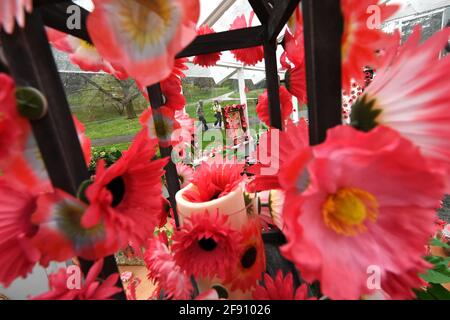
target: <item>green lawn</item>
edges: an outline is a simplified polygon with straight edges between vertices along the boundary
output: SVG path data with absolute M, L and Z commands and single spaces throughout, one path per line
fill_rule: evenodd
M 257 89 L 250 91 L 246 93 L 247 98 L 250 99 L 257 99 L 259 95 L 263 94 L 265 90 L 266 89 Z M 234 98 L 240 98 L 239 92 L 235 92 L 229 97 Z
M 138 118 L 132 119 L 130 120 L 123 117 L 106 120 L 94 121 L 85 123 L 86 130 L 86 134 L 92 139 L 96 139 L 128 135 L 133 135 L 137 133 L 141 128 Z

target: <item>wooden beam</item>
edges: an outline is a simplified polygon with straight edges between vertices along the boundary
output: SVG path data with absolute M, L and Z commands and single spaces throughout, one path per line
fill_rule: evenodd
M 169 161 L 165 168 L 166 174 L 165 174 L 169 195 L 169 199 L 172 209 L 176 226 L 177 228 L 180 227 L 180 224 L 175 196 L 180 189 L 180 183 L 175 163 L 174 164 L 171 157 L 172 153 L 172 147 L 165 147 L 160 144 L 160 153 L 161 157 L 168 157 Z M 160 83 L 147 87 L 151 108 L 155 111 L 164 105 L 164 101 L 160 85 Z M 154 121 L 158 122 L 162 119 L 158 119 L 159 113 L 153 111 Z
M 310 139 L 312 145 L 319 144 L 326 139 L 326 130 L 342 123 L 341 116 L 341 42 L 343 27 L 343 20 L 340 7 L 340 1 L 336 0 L 303 0 L 304 33 L 307 84 Z
M 273 41 L 264 43 L 264 53 L 266 72 L 266 81 L 268 96 L 269 105 L 270 123 L 272 127 L 282 130 L 282 124 L 280 104 L 279 87 L 279 79 L 278 72 L 276 51 L 277 49 L 277 45 L 276 41 Z
M 249 2 L 253 10 L 258 18 L 262 24 L 264 24 L 268 23 L 269 17 L 271 13 L 272 9 L 269 5 L 267 1 L 268 0 L 249 0 Z
M 39 9 L 35 8 L 34 12 L 26 17 L 26 28 L 15 28 L 14 33 L 10 35 L 0 31 L 1 41 L 10 72 L 19 86 L 31 86 L 42 92 L 48 101 L 48 112 L 42 119 L 30 122 L 48 174 L 54 187 L 61 189 L 75 196 L 80 184 L 89 177 L 83 154 L 63 86 L 60 80 L 56 65 L 45 32 Z M 100 276 L 105 279 L 109 274 L 118 272 L 114 256 L 105 257 L 105 266 Z M 92 262 L 82 262 L 81 267 L 86 276 Z M 126 299 L 123 291 L 115 295 L 115 299 Z M 122 287 L 120 278 L 116 285 Z
M 268 40 L 273 41 L 277 39 L 278 35 L 282 30 L 284 26 L 292 15 L 300 2 L 300 0 L 279 0 L 275 2 L 275 6 L 267 24 L 268 32 Z

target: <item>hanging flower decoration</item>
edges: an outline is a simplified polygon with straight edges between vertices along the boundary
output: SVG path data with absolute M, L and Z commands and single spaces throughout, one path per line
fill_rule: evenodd
M 347 126 L 340 126 L 329 130 L 327 140 L 309 152 L 305 149 L 296 149 L 290 161 L 284 163 L 279 175 L 286 194 L 283 216 L 285 223 L 284 233 L 289 241 L 281 251 L 302 270 L 302 277 L 309 282 L 320 280 L 323 294 L 333 299 L 357 299 L 372 292 L 367 285 L 367 269 L 372 266 L 379 268 L 381 280 L 388 275 L 398 283 L 411 284 L 408 290 L 403 292 L 403 298 L 410 298 L 414 295 L 410 288 L 419 287 L 423 284 L 417 272 L 412 276 L 409 270 L 424 271 L 424 264 L 419 263 L 425 253 L 425 245 L 434 229 L 433 222 L 434 211 L 444 193 L 444 177 L 431 168 L 414 145 L 389 128 L 381 126 L 365 134 Z M 390 287 L 385 287 L 381 288 L 390 295 Z M 351 254 L 352 264 L 348 263 Z
M 36 207 L 36 195 L 32 193 L 24 186 L 16 183 L 7 177 L 0 177 L 0 249 L 2 253 L 0 256 L 0 283 L 7 287 L 18 277 L 25 277 L 30 273 L 40 258 L 41 254 L 33 245 L 31 240 L 37 231 L 37 226 L 31 222 L 31 216 Z
M 149 86 L 167 78 L 170 74 L 174 65 L 175 55 L 190 43 L 196 36 L 195 30 L 200 8 L 198 0 L 159 0 L 155 2 L 150 2 L 135 0 L 128 1 L 94 0 L 95 10 L 88 16 L 87 27 L 94 44 L 101 56 L 112 63 L 120 66 L 133 78 L 144 86 Z
M 51 28 L 46 28 L 48 40 L 56 49 L 69 54 L 69 58 L 72 63 L 76 65 L 82 70 L 96 72 L 103 71 L 113 75 L 120 80 L 124 80 L 128 78 L 128 76 L 124 70 L 117 65 L 114 66 L 109 62 L 101 57 L 94 45 L 86 41 Z
M 316 300 L 315 297 L 308 298 L 308 289 L 306 284 L 303 284 L 295 290 L 294 286 L 293 277 L 292 273 L 288 273 L 285 277 L 280 269 L 276 274 L 275 278 L 272 278 L 267 272 L 264 276 L 264 285 L 260 285 L 256 287 L 253 293 L 253 299 L 256 300 Z
M 173 243 L 172 248 L 175 260 L 181 269 L 197 277 L 218 277 L 222 279 L 230 272 L 230 268 L 237 262 L 237 250 L 239 243 L 239 233 L 232 229 L 229 224 L 227 214 L 221 214 L 217 211 L 212 213 L 206 211 L 199 213 L 194 213 L 184 221 L 182 229 L 175 232 L 172 239 Z
M 37 202 L 37 207 L 32 217 L 32 222 L 40 228 L 33 240 L 33 244 L 42 252 L 47 253 L 40 260 L 41 264 L 45 266 L 51 261 L 64 261 L 74 256 L 78 256 L 90 260 L 95 260 L 114 253 L 118 246 L 115 234 L 106 229 L 104 221 L 90 228 L 84 228 L 81 224 L 81 220 L 88 206 L 75 198 L 60 190 L 55 191 L 40 196 Z
M 363 69 L 367 65 L 377 68 L 380 62 L 377 58 L 376 51 L 384 48 L 390 41 L 390 36 L 382 31 L 380 25 L 373 25 L 377 22 L 370 16 L 374 13 L 366 9 L 372 6 L 376 6 L 379 11 L 380 24 L 393 15 L 399 9 L 399 5 L 382 3 L 380 0 L 342 0 L 341 5 L 344 21 L 344 30 L 342 40 L 342 85 L 344 90 L 350 91 L 351 79 L 353 79 L 358 83 L 364 83 Z
M 241 174 L 243 170 L 243 165 L 239 164 L 220 164 L 203 162 L 199 168 L 195 172 L 191 182 L 195 188 L 187 190 L 183 193 L 183 197 L 192 202 L 207 202 L 224 196 L 235 190 L 243 180 L 243 176 Z
M 215 52 L 215 53 L 199 55 L 194 57 L 193 59 L 193 63 L 200 66 L 204 67 L 208 67 L 215 66 L 220 59 L 222 54 L 220 53 L 222 52 Z M 211 34 L 215 33 L 214 29 L 210 27 L 207 25 L 203 25 L 197 29 L 197 35 L 204 35 Z
M 193 292 L 193 288 L 189 277 L 180 267 L 175 261 L 173 255 L 168 249 L 167 245 L 158 238 L 152 238 L 148 243 L 144 258 L 147 268 L 149 271 L 148 277 L 157 283 L 160 288 L 164 288 L 164 296 L 169 299 L 183 300 L 190 299 Z M 157 291 L 159 295 L 159 290 L 157 290 Z
M 255 65 L 259 62 L 263 61 L 264 57 L 264 50 L 262 46 L 258 46 L 256 47 L 241 49 L 232 50 L 230 51 L 233 55 L 237 61 L 241 62 L 247 66 L 251 66 Z M 248 25 L 244 14 L 235 18 L 234 22 L 230 25 L 230 30 L 234 30 L 246 28 L 252 26 L 252 22 L 255 15 L 253 11 L 250 14 Z
M 24 28 L 25 26 L 25 19 L 26 13 L 31 13 L 33 10 L 33 4 L 32 0 L 7 0 L 0 2 L 0 27 L 3 27 L 4 31 L 9 34 L 13 34 L 15 24 L 17 23 L 19 27 Z
M 351 124 L 358 129 L 366 131 L 371 129 L 378 125 L 390 126 L 419 147 L 423 155 L 449 167 L 450 147 L 448 136 L 450 135 L 450 116 L 447 111 L 450 94 L 448 88 L 450 84 L 450 79 L 445 71 L 450 65 L 450 58 L 446 56 L 439 60 L 439 54 L 447 43 L 450 33 L 450 27 L 436 33 L 424 43 L 420 44 L 421 37 L 420 26 L 417 26 L 403 46 L 396 45 L 387 51 L 384 65 L 378 70 L 377 75 L 371 84 L 365 89 L 364 93 L 352 107 Z
M 131 146 L 116 163 L 106 169 L 104 161 L 100 160 L 97 166 L 94 182 L 86 189 L 86 196 L 90 204 L 81 220 L 83 228 L 93 228 L 103 221 L 110 232 L 114 232 L 120 247 L 126 246 L 130 240 L 139 245 L 144 243 L 152 234 L 155 228 L 161 220 L 161 202 L 154 200 L 160 198 L 162 190 L 161 178 L 167 159 L 151 160 L 155 155 L 156 149 L 156 141 L 148 139 L 148 129 L 144 129 L 136 135 Z
M 21 151 L 25 144 L 26 136 L 30 130 L 29 125 L 26 120 L 19 115 L 17 108 L 15 94 L 16 87 L 13 79 L 6 74 L 0 73 L 0 172 L 5 170 L 6 165 L 11 162 L 11 159 Z
M 177 165 L 176 165 L 181 187 L 182 188 L 186 187 L 192 180 L 194 175 L 194 170 L 189 166 L 185 164 L 181 163 L 177 163 Z
M 167 147 L 178 142 L 174 135 L 181 127 L 179 123 L 175 120 L 174 115 L 174 111 L 171 109 L 164 106 L 155 110 L 149 108 L 144 111 L 140 117 L 140 122 L 144 128 L 148 128 L 148 132 L 150 139 L 154 139 L 159 141 L 159 144 L 163 147 Z
M 238 263 L 234 263 L 232 271 L 228 273 L 226 278 L 225 283 L 230 285 L 231 291 L 238 290 L 247 291 L 255 287 L 257 283 L 261 279 L 266 267 L 264 248 L 264 244 L 261 235 L 261 227 L 258 219 L 250 219 L 248 224 L 243 226 L 242 230 L 240 231 L 242 239 L 240 242 L 238 252 Z
M 280 97 L 280 101 L 281 117 L 282 121 L 287 120 L 293 111 L 292 96 L 289 92 L 285 87 L 281 86 L 279 91 Z M 266 89 L 263 94 L 258 97 L 258 103 L 256 107 L 256 111 L 260 120 L 269 127 L 270 125 L 270 117 L 269 110 L 268 93 Z
M 248 168 L 247 172 L 253 175 L 246 187 L 249 192 L 257 192 L 276 189 L 281 189 L 282 185 L 279 179 L 280 169 L 285 162 L 291 161 L 291 158 L 296 156 L 295 150 L 306 150 L 309 145 L 309 139 L 308 126 L 305 120 L 301 119 L 297 126 L 291 122 L 286 126 L 286 130 L 282 131 L 272 128 L 261 136 L 259 140 L 259 144 L 253 158 L 258 159 L 256 164 Z
M 119 278 L 117 273 L 111 275 L 103 281 L 97 280 L 103 266 L 103 260 L 99 260 L 91 267 L 81 288 L 70 288 L 68 284 L 70 280 L 69 277 L 72 273 L 67 271 L 65 268 L 61 268 L 57 273 L 49 275 L 49 281 L 50 291 L 34 297 L 31 299 L 36 300 L 107 300 L 112 299 L 115 294 L 119 293 L 122 289 L 115 286 Z

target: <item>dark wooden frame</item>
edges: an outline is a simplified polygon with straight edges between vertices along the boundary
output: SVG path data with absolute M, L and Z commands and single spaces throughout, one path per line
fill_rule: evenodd
M 66 26 L 66 9 L 73 2 L 57 0 L 34 0 L 35 11 L 27 17 L 26 29 L 17 28 L 11 36 L 1 32 L 1 38 L 8 63 L 9 71 L 19 85 L 30 85 L 42 91 L 49 101 L 49 112 L 43 119 L 30 122 L 48 172 L 53 185 L 75 195 L 79 184 L 87 178 L 87 172 L 68 104 L 44 30 L 45 25 L 91 42 L 86 26 L 86 19 L 89 13 L 82 8 L 82 28 L 78 30 L 69 30 Z M 341 69 L 340 44 L 342 33 L 342 19 L 339 0 L 303 0 L 306 62 L 310 140 L 312 144 L 321 143 L 325 138 L 327 129 L 341 123 Z M 199 36 L 187 47 L 176 56 L 179 58 L 202 54 L 263 45 L 264 51 L 271 123 L 273 127 L 282 129 L 280 106 L 278 70 L 276 57 L 277 37 L 301 0 L 248 0 L 262 24 L 260 26 Z M 166 167 L 166 179 L 177 225 L 179 224 L 175 200 L 175 194 L 180 187 L 175 164 L 170 161 Z M 157 109 L 164 103 L 159 83 L 147 88 L 152 108 Z M 106 257 L 106 262 L 101 276 L 105 277 L 110 274 L 118 271 L 114 257 Z M 161 156 L 170 156 L 172 148 L 160 147 Z M 90 268 L 91 262 L 83 262 L 82 266 L 84 273 Z M 267 239 L 282 238 L 281 234 L 268 234 Z M 126 299 L 123 291 L 114 298 Z

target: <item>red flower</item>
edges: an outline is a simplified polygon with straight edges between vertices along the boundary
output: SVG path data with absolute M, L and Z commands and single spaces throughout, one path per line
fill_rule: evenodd
M 86 194 L 90 204 L 81 221 L 84 228 L 91 228 L 96 226 L 104 220 L 106 227 L 112 229 L 121 247 L 126 246 L 129 240 L 142 245 L 152 233 L 161 220 L 161 201 L 154 201 L 160 198 L 162 191 L 161 177 L 164 173 L 163 169 L 168 159 L 150 160 L 155 156 L 156 146 L 155 141 L 148 138 L 148 131 L 144 128 L 135 138 L 131 146 L 116 163 L 106 169 L 102 159 L 98 164 L 94 183 L 87 188 Z
M 148 278 L 156 282 L 157 282 L 159 288 L 164 290 L 165 297 L 170 299 L 185 300 L 190 299 L 193 289 L 189 276 L 184 272 L 180 268 L 176 263 L 166 244 L 162 243 L 158 238 L 154 238 L 149 240 L 146 251 L 144 256 L 144 260 L 149 271 Z
M 228 272 L 225 281 L 226 284 L 230 284 L 232 291 L 240 289 L 245 292 L 251 288 L 256 286 L 258 281 L 261 279 L 266 267 L 264 246 L 261 234 L 261 227 L 258 219 L 251 219 L 248 224 L 244 226 L 240 233 L 241 233 L 242 240 L 239 242 L 238 257 L 238 262 L 233 264 L 232 272 Z
M 380 11 L 380 23 L 382 23 L 399 9 L 399 4 L 388 5 L 378 0 L 343 0 L 341 4 L 344 20 L 344 30 L 342 40 L 342 84 L 344 90 L 349 91 L 352 79 L 359 83 L 364 83 L 364 75 L 363 70 L 365 66 L 369 65 L 373 67 L 377 67 L 379 63 L 376 55 L 376 51 L 385 47 L 389 42 L 390 37 L 381 30 L 380 26 L 370 26 L 370 23 L 373 19 L 371 11 L 367 10 L 370 6 L 376 6 Z
M 115 286 L 119 278 L 117 273 L 110 275 L 106 280 L 102 281 L 97 280 L 103 266 L 103 260 L 99 260 L 91 267 L 84 282 L 80 288 L 69 288 L 68 284 L 70 280 L 69 277 L 73 274 L 62 267 L 56 274 L 49 275 L 49 281 L 50 291 L 47 292 L 32 298 L 34 300 L 107 300 L 113 298 L 111 297 L 123 290 Z
M 327 140 L 310 151 L 303 149 L 294 150 L 291 160 L 284 163 L 280 171 L 280 182 L 286 193 L 283 215 L 286 227 L 283 231 L 289 243 L 281 250 L 302 272 L 302 278 L 309 282 L 320 280 L 322 293 L 333 299 L 358 299 L 363 295 L 372 294 L 373 290 L 367 283 L 368 267 L 376 267 L 382 280 L 381 289 L 390 295 L 396 293 L 388 283 L 385 287 L 384 282 L 389 274 L 394 284 L 414 282 L 409 279 L 411 270 L 425 272 L 424 264 L 420 262 L 426 251 L 426 246 L 434 230 L 435 209 L 439 204 L 444 192 L 444 177 L 429 165 L 414 145 L 389 128 L 380 126 L 367 133 L 358 131 L 349 126 L 340 126 L 329 130 Z M 402 298 L 408 298 L 412 294 L 410 289 Z
M 316 300 L 316 298 L 308 298 L 308 289 L 306 284 L 302 284 L 301 286 L 294 290 L 294 286 L 292 273 L 287 274 L 284 278 L 283 273 L 280 269 L 273 279 L 267 272 L 264 276 L 264 285 L 258 285 L 253 293 L 253 299 L 256 300 Z
M 282 131 L 272 128 L 260 137 L 259 143 L 255 157 L 259 162 L 246 170 L 253 175 L 252 179 L 247 185 L 247 189 L 251 192 L 257 192 L 267 190 L 283 188 L 279 179 L 280 169 L 283 165 L 291 160 L 291 158 L 295 158 L 299 152 L 309 146 L 308 124 L 302 119 L 297 126 L 291 122 L 286 126 L 286 130 Z
M 218 61 L 219 61 L 221 56 L 221 52 L 215 52 L 215 53 L 199 55 L 194 57 L 193 62 L 195 64 L 204 67 L 208 67 L 215 66 Z M 197 31 L 197 35 L 201 35 L 212 34 L 216 32 L 212 29 L 212 28 L 207 25 L 202 25 Z
M 2 26 L 6 33 L 13 33 L 16 22 L 22 29 L 25 25 L 25 19 L 26 13 L 31 13 L 33 9 L 33 5 L 32 0 L 8 0 L 0 2 L 0 30 Z
M 174 65 L 175 55 L 190 43 L 196 36 L 195 29 L 200 9 L 199 0 L 159 0 L 155 2 L 135 1 L 94 0 L 95 9 L 88 17 L 87 25 L 89 33 L 95 46 L 103 58 L 124 68 L 129 75 L 143 85 L 147 86 L 161 81 L 169 76 Z
M 40 261 L 42 265 L 46 266 L 51 261 L 64 261 L 74 256 L 78 256 L 90 260 L 95 260 L 106 256 L 115 252 L 117 245 L 115 234 L 106 229 L 103 222 L 91 228 L 84 228 L 81 224 L 81 220 L 86 211 L 87 207 L 84 203 L 60 190 L 46 194 L 40 196 L 37 202 L 37 208 L 32 218 L 33 223 L 39 226 L 39 230 L 33 239 L 33 243 L 40 251 L 44 253 Z
M 234 56 L 237 61 L 241 62 L 245 65 L 254 65 L 263 60 L 264 58 L 264 50 L 262 46 L 253 47 L 249 48 L 232 50 L 230 51 Z M 254 15 L 253 10 L 250 15 L 249 21 L 248 25 L 244 14 L 235 18 L 234 22 L 230 25 L 230 30 L 242 29 L 252 26 L 252 22 Z
M 297 67 L 289 68 L 286 72 L 285 77 L 286 87 L 288 91 L 298 99 L 299 104 L 307 104 L 306 77 L 306 72 L 305 67 L 303 64 Z
M 243 165 L 237 164 L 215 164 L 217 163 L 210 164 L 203 162 L 198 170 L 196 170 L 191 182 L 196 187 L 186 191 L 182 194 L 186 199 L 192 202 L 207 202 L 224 196 L 236 189 L 243 179 L 241 175 L 243 169 Z
M 91 142 L 89 138 L 86 134 L 86 132 L 85 127 L 83 123 L 79 121 L 75 115 L 73 115 L 73 119 L 78 136 L 86 163 L 89 164 L 91 159 Z
M 280 97 L 281 111 L 281 115 L 282 121 L 287 120 L 291 114 L 293 109 L 292 98 L 291 94 L 289 92 L 285 87 L 281 86 L 279 91 Z M 269 110 L 268 93 L 266 89 L 263 94 L 258 97 L 258 103 L 256 107 L 256 111 L 260 120 L 270 127 L 270 115 Z
M 17 110 L 16 105 L 15 91 L 16 87 L 13 79 L 6 74 L 0 73 L 0 171 L 6 171 L 5 166 L 10 162 L 12 157 L 20 152 L 24 147 L 26 135 L 30 132 L 30 127 L 26 120 L 20 116 Z
M 148 128 L 149 139 L 153 139 L 158 140 L 160 145 L 163 147 L 167 147 L 178 142 L 175 138 L 174 133 L 178 132 L 181 127 L 179 123 L 175 120 L 174 115 L 174 111 L 171 109 L 163 106 L 155 110 L 149 108 L 144 111 L 140 117 L 140 122 L 144 128 Z
M 40 257 L 40 253 L 32 244 L 31 239 L 37 233 L 37 228 L 31 221 L 31 216 L 36 208 L 36 195 L 32 193 L 25 187 L 14 183 L 13 179 L 7 179 L 4 177 L 0 177 L 0 274 L 0 283 L 7 287 L 18 277 L 24 277 L 31 272 Z
M 223 279 L 230 270 L 237 262 L 237 249 L 240 242 L 238 233 L 230 227 L 228 220 L 228 216 L 217 212 L 211 213 L 206 211 L 202 213 L 195 213 L 185 219 L 183 226 L 180 231 L 175 231 L 172 239 L 173 243 L 172 248 L 175 260 L 182 270 L 197 277 L 212 277 L 216 276 Z
M 46 29 L 49 41 L 55 48 L 69 54 L 69 60 L 83 70 L 96 72 L 103 71 L 113 75 L 120 80 L 124 80 L 128 78 L 128 76 L 124 70 L 117 65 L 113 66 L 112 64 L 101 57 L 97 50 L 93 45 L 86 41 L 51 28 Z

